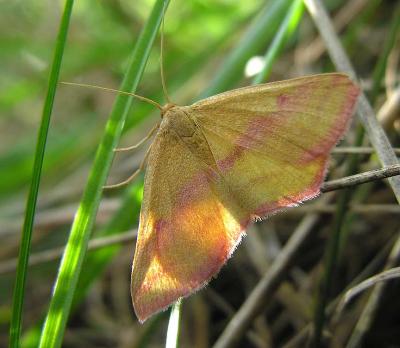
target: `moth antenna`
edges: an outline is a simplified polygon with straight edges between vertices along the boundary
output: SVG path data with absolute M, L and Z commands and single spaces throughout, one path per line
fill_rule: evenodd
M 148 98 L 129 92 L 127 92 L 115 89 L 109 88 L 93 85 L 80 83 L 68 82 L 60 82 L 61 84 L 68 85 L 76 86 L 80 87 L 84 87 L 102 90 L 106 91 L 119 93 L 119 94 L 131 96 L 140 100 L 148 103 L 151 104 L 161 110 L 162 110 L 162 106 L 156 102 Z
M 149 148 L 148 148 L 146 153 L 138 169 L 129 177 L 125 180 L 119 183 L 110 185 L 103 186 L 103 189 L 112 189 L 124 186 L 126 185 L 136 178 L 139 173 L 144 169 L 146 162 L 150 152 L 151 146 L 151 144 Z
M 161 81 L 164 95 L 168 103 L 171 103 L 168 92 L 167 91 L 164 73 L 164 25 L 165 9 L 165 5 L 164 5 L 162 21 L 161 25 L 160 44 L 160 67 Z
M 134 145 L 129 147 L 119 148 L 114 149 L 114 152 L 119 152 L 133 150 L 139 147 L 140 146 L 152 136 L 158 129 L 160 125 L 161 124 L 157 123 L 144 138 Z

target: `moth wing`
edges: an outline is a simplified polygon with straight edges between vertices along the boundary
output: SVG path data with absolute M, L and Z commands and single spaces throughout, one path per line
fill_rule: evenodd
M 144 192 L 136 248 L 133 265 L 131 283 L 131 291 L 134 308 L 140 321 L 144 321 L 151 315 L 165 308 L 178 299 L 187 295 L 204 285 L 223 265 L 239 241 L 243 228 L 240 221 L 246 215 L 230 196 L 220 176 L 197 158 L 171 129 L 170 131 L 159 131 L 152 145 L 145 178 Z
M 287 207 L 296 205 L 319 194 L 319 190 L 324 178 L 330 151 L 342 136 L 349 123 L 359 91 L 358 87 L 345 75 L 336 73 L 318 75 L 238 89 L 208 98 L 191 105 L 191 114 L 203 132 L 215 159 L 218 168 L 241 206 L 245 207 L 250 217 L 263 217 Z

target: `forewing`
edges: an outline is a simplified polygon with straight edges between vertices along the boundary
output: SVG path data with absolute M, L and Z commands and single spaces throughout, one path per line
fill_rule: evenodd
M 359 90 L 345 74 L 325 74 L 244 88 L 221 94 L 201 101 L 191 106 L 191 114 L 204 133 L 215 159 L 218 168 L 239 204 L 245 208 L 250 217 L 263 217 L 286 207 L 296 205 L 300 202 L 318 195 L 324 176 L 330 151 L 342 136 L 348 125 Z
M 173 130 L 167 131 L 163 130 L 157 135 L 152 145 L 145 178 L 144 193 L 136 248 L 132 273 L 132 298 L 136 314 L 141 321 L 202 286 L 221 268 L 240 239 L 243 228 L 241 222 L 246 215 L 231 196 L 220 176 L 191 152 Z

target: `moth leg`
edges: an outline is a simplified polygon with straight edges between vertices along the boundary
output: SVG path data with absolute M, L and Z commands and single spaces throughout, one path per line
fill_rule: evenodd
M 143 139 L 136 144 L 132 146 L 128 147 L 120 148 L 116 148 L 115 147 L 114 152 L 121 152 L 126 151 L 133 150 L 139 147 L 153 135 L 158 129 L 160 125 L 160 123 L 157 123 Z
M 129 177 L 125 180 L 119 183 L 110 185 L 103 186 L 103 189 L 112 189 L 124 186 L 126 185 L 136 178 L 136 177 L 145 167 L 149 153 L 150 153 L 151 146 L 150 146 L 147 151 L 138 169 Z

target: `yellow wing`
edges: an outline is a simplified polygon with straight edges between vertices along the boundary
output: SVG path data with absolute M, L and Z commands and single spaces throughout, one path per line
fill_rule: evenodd
M 324 177 L 330 151 L 342 136 L 347 127 L 360 89 L 344 74 L 323 74 L 238 89 L 197 102 L 190 107 L 192 116 L 201 129 L 208 143 L 220 172 L 240 205 L 245 207 L 249 217 L 264 217 L 281 209 L 298 204 L 319 194 L 319 189 Z
M 132 272 L 132 284 L 131 289 L 133 304 L 139 320 L 143 321 L 153 314 L 163 309 L 181 297 L 186 296 L 206 283 L 220 269 L 232 252 L 239 240 L 244 227 L 240 223 L 246 215 L 231 197 L 220 176 L 196 157 L 172 130 L 162 130 L 157 135 L 152 145 L 145 178 L 144 193 L 140 219 L 138 237 Z

